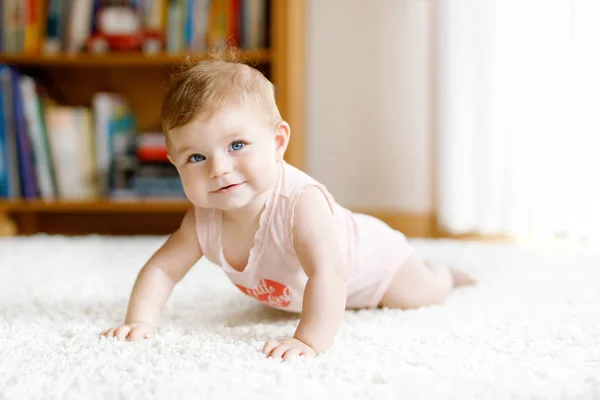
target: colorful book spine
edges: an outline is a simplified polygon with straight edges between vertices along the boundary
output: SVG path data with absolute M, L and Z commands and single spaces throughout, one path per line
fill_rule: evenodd
M 6 139 L 6 134 L 4 121 L 3 104 L 3 93 L 0 89 L 0 198 L 8 198 L 10 194 L 9 183 L 9 170 L 10 166 L 8 160 L 8 149 Z
M 17 139 L 17 144 L 19 163 L 19 170 L 21 179 L 22 195 L 26 198 L 36 198 L 39 194 L 34 162 L 34 156 L 32 146 L 27 128 L 25 113 L 19 82 L 20 76 L 16 71 L 11 71 L 11 78 L 13 99 L 15 128 Z
M 6 25 L 5 16 L 4 5 L 4 1 L 6 0 L 0 0 L 0 53 L 5 53 L 5 45 L 4 41 Z
M 3 115 L 6 153 L 6 160 L 8 167 L 8 198 L 17 198 L 21 196 L 21 188 L 19 176 L 19 170 L 16 133 L 14 120 L 12 87 L 11 80 L 11 71 L 9 67 L 0 64 L 0 92 L 2 92 L 3 103 L 1 111 Z
M 64 16 L 64 4 L 65 0 L 47 0 L 46 30 L 43 51 L 48 54 L 54 54 L 60 52 L 63 47 L 63 42 L 62 38 L 63 34 Z
M 34 163 L 40 195 L 45 199 L 51 199 L 56 196 L 55 187 L 53 180 L 52 166 L 49 149 L 47 145 L 46 133 L 44 129 L 43 118 L 39 108 L 40 104 L 36 90 L 36 84 L 33 78 L 26 76 L 21 76 L 20 81 L 21 94 L 23 102 L 28 134 L 33 149 L 34 159 Z
M 24 52 L 28 54 L 36 54 L 40 51 L 42 16 L 42 0 L 24 0 L 26 3 L 26 21 L 24 41 Z

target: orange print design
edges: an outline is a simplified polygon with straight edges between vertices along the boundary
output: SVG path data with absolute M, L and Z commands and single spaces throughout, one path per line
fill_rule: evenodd
M 235 285 L 245 294 L 269 305 L 275 307 L 288 307 L 291 302 L 292 296 L 292 292 L 290 288 L 278 282 L 267 279 L 262 279 L 256 288 L 250 289 L 237 284 Z

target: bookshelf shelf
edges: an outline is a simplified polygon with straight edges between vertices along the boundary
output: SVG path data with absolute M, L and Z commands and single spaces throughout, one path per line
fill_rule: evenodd
M 105 55 L 85 54 L 33 55 L 14 55 L 0 54 L 0 64 L 8 64 L 18 66 L 39 67 L 77 67 L 114 66 L 125 67 L 129 66 L 140 67 L 148 67 L 175 66 L 181 63 L 189 55 L 195 58 L 201 58 L 204 54 L 173 54 L 161 53 L 150 55 L 139 53 L 110 53 Z M 239 57 L 250 62 L 263 63 L 270 62 L 272 58 L 270 49 L 259 49 L 257 50 L 243 50 L 239 52 Z
M 120 200 L 103 199 L 84 201 L 71 201 L 63 200 L 49 201 L 36 199 L 30 200 L 0 201 L 0 217 L 7 218 L 15 223 L 19 234 L 30 235 L 43 232 L 52 234 L 71 235 L 86 235 L 92 233 L 110 235 L 158 235 L 170 234 L 180 225 L 183 215 L 192 207 L 190 203 L 184 200 L 145 199 L 127 200 Z M 11 228 L 2 227 L 2 223 L 7 224 L 7 220 L 0 218 L 0 235 Z
M 10 213 L 18 214 L 54 212 L 80 213 L 95 212 L 126 213 L 181 213 L 186 211 L 192 207 L 190 203 L 184 200 L 145 199 L 123 200 L 100 199 L 96 200 L 69 201 L 65 200 L 48 201 L 46 200 L 26 200 L 6 201 L 0 202 L 0 210 Z

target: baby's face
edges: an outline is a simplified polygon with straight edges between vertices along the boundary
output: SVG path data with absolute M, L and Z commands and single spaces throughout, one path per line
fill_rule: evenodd
M 268 128 L 263 124 L 252 110 L 237 108 L 225 108 L 218 111 L 209 119 L 196 117 L 185 125 L 172 129 L 169 133 L 169 157 L 179 172 L 186 196 L 197 207 L 230 210 L 240 209 L 246 206 L 274 185 L 278 174 L 277 162 L 283 155 L 281 149 L 282 139 L 287 145 L 287 137 L 282 138 L 276 127 Z

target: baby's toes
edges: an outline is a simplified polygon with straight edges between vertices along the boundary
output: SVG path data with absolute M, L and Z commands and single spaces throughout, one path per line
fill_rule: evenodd
M 456 269 L 451 269 L 451 271 L 454 283 L 454 286 L 465 286 L 474 285 L 476 282 L 476 280 L 464 271 Z

